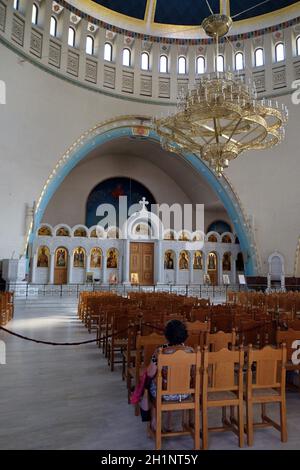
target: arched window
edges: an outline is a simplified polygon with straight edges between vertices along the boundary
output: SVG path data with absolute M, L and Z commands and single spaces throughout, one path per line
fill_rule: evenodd
M 217 60 L 217 72 L 224 72 L 224 56 L 222 55 L 218 55 Z
M 33 24 L 37 25 L 38 21 L 38 6 L 34 3 L 33 2 L 32 9 L 32 24 Z
M 255 50 L 254 57 L 254 61 L 255 67 L 263 66 L 264 64 L 264 55 L 263 48 L 258 48 Z
M 57 19 L 53 16 L 51 16 L 50 23 L 50 34 L 51 36 L 56 37 L 57 33 Z
M 17 10 L 19 9 L 19 0 L 14 0 L 13 7 L 16 11 Z
M 181 74 L 186 74 L 186 58 L 182 56 L 178 58 L 178 73 Z
M 142 52 L 141 57 L 141 69 L 144 70 L 149 70 L 149 54 L 146 52 Z
M 235 70 L 239 71 L 244 69 L 244 54 L 241 52 L 237 52 L 235 55 Z
M 168 73 L 168 57 L 165 55 L 161 55 L 160 58 L 159 69 L 160 73 Z
M 296 40 L 296 53 L 299 57 L 300 53 L 300 36 L 298 36 Z
M 123 51 L 122 64 L 129 67 L 131 64 L 131 53 L 130 49 L 126 48 L 124 48 Z
M 68 32 L 68 45 L 72 47 L 76 46 L 75 45 L 75 29 L 73 27 L 69 27 Z
M 280 43 L 277 43 L 275 47 L 275 61 L 278 62 L 283 61 L 285 58 L 285 50 L 284 45 L 281 41 Z
M 197 56 L 196 67 L 196 73 L 199 74 L 203 74 L 205 71 L 205 58 L 203 56 L 199 56 L 198 58 Z
M 88 35 L 86 38 L 86 54 L 93 55 L 94 53 L 94 38 L 92 36 Z
M 108 61 L 112 61 L 112 45 L 110 43 L 106 42 L 104 46 L 104 60 Z

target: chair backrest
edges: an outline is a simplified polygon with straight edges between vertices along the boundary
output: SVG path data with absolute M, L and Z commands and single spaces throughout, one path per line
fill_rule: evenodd
M 253 350 L 251 345 L 249 345 L 248 354 L 247 383 L 247 387 L 248 395 L 254 389 L 275 388 L 283 390 L 285 387 L 285 377 L 286 355 L 286 347 L 283 343 L 280 348 L 276 349 L 270 346 L 267 346 L 259 350 Z M 253 366 L 255 366 L 255 374 L 253 374 Z
M 209 333 L 210 329 L 210 322 L 205 322 L 196 321 L 192 322 L 185 322 L 185 325 L 187 329 L 188 334 L 188 338 L 185 342 L 185 344 L 194 348 L 200 347 L 200 349 L 202 349 L 206 343 L 207 334 Z
M 160 348 L 158 355 L 158 360 L 157 365 L 158 369 L 157 374 L 157 398 L 159 402 L 163 395 L 174 395 L 178 394 L 182 395 L 187 394 L 194 394 L 195 399 L 199 399 L 200 393 L 200 377 L 201 357 L 200 348 L 195 352 L 191 352 L 183 348 L 171 353 Z
M 236 332 L 234 328 L 231 333 L 226 333 L 222 331 L 218 331 L 217 333 L 208 333 L 206 343 L 210 352 L 216 352 L 220 350 L 226 348 L 230 349 L 228 348 L 234 349 L 234 348 L 236 344 Z
M 298 330 L 294 330 L 289 328 L 289 329 L 285 331 L 280 331 L 279 328 L 276 332 L 276 343 L 278 347 L 282 344 L 284 343 L 286 345 L 287 351 L 287 360 L 290 361 L 293 353 L 296 350 L 292 348 L 293 342 L 300 339 L 300 331 Z
M 159 335 L 156 333 L 152 333 L 148 335 L 142 336 L 139 331 L 137 336 L 136 343 L 136 370 L 140 369 L 142 365 L 147 366 L 150 364 L 151 358 L 156 349 L 160 347 L 162 344 L 166 343 L 166 339 L 163 335 Z
M 207 395 L 207 392 L 230 391 L 234 391 L 238 390 L 241 394 L 243 391 L 243 375 L 244 355 L 244 351 L 242 347 L 238 350 L 232 351 L 226 348 L 220 350 L 215 352 L 209 352 L 207 346 L 204 348 L 203 369 L 203 393 Z

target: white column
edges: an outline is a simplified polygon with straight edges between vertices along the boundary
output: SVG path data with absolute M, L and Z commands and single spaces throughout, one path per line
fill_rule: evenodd
M 232 253 L 231 256 L 231 273 L 232 277 L 231 282 L 232 284 L 236 284 L 236 255 L 235 257 Z
M 130 266 L 130 240 L 126 239 L 124 242 L 124 253 L 123 264 L 124 268 L 123 277 L 123 283 L 126 284 L 130 284 L 129 274 Z
M 223 285 L 223 270 L 222 266 L 223 258 L 223 253 L 221 254 L 217 252 L 218 262 L 218 283 L 219 285 Z
M 118 269 L 118 275 L 117 284 L 122 283 L 123 279 L 123 271 L 124 261 L 123 263 L 124 256 L 119 249 Z
M 86 257 L 86 266 L 85 277 L 84 282 L 86 282 L 87 276 L 87 274 L 90 270 L 90 252 L 87 252 Z
M 103 252 L 103 256 L 102 260 L 103 264 L 102 269 L 102 282 L 104 285 L 107 281 L 107 258 L 106 251 L 104 248 Z
M 50 284 L 54 284 L 54 278 L 55 260 L 55 253 L 51 253 L 50 256 L 50 263 L 49 278 L 48 283 Z
M 68 255 L 68 284 L 71 284 L 73 279 L 73 253 Z
M 157 284 L 163 284 L 164 282 L 164 278 L 163 280 L 164 274 L 164 258 L 163 254 L 162 241 L 160 240 L 158 240 L 157 247 L 157 254 L 156 258 L 157 262 Z
M 175 271 L 174 282 L 176 286 L 178 284 L 179 272 L 179 252 L 176 252 L 175 266 L 174 267 Z
M 194 252 L 192 251 L 190 252 L 189 253 L 190 257 L 189 264 L 189 283 L 190 285 L 194 284 L 194 271 L 193 267 L 194 257 Z
M 37 263 L 38 255 L 37 251 L 34 255 L 32 265 L 32 271 L 31 282 L 34 283 L 36 282 L 36 275 Z

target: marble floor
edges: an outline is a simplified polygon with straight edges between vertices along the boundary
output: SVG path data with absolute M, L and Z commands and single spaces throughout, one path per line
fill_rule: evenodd
M 94 344 L 79 346 L 47 346 L 24 341 L 0 331 L 0 339 L 6 343 L 6 365 L 0 365 L 0 449 L 93 449 L 97 450 L 154 449 L 154 442 L 146 436 L 146 426 L 134 414 L 132 406 L 128 405 L 125 384 L 121 379 L 120 369 L 110 373 L 104 358 Z M 6 327 L 27 336 L 45 340 L 61 342 L 86 340 L 91 338 L 78 319 L 76 313 L 76 297 L 64 298 L 36 298 L 28 300 L 16 300 L 14 320 Z M 300 394 L 289 391 L 287 399 L 288 427 L 289 438 L 286 444 L 280 442 L 279 433 L 272 429 L 256 430 L 254 449 L 300 449 Z M 210 449 L 238 449 L 236 436 L 231 433 L 211 434 L 209 443 Z M 188 438 L 178 438 L 164 441 L 164 449 L 188 450 L 192 448 L 192 441 Z M 213 425 L 219 418 L 219 412 L 212 411 L 209 416 L 209 422 Z M 275 417 L 278 409 L 271 409 L 270 414 Z

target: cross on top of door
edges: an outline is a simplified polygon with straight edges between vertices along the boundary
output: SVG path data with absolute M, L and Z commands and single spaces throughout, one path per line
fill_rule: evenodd
M 141 212 L 146 211 L 147 211 L 149 210 L 145 207 L 150 203 L 145 199 L 147 198 L 143 197 L 142 200 L 139 201 L 139 204 L 143 205 L 142 206 Z

